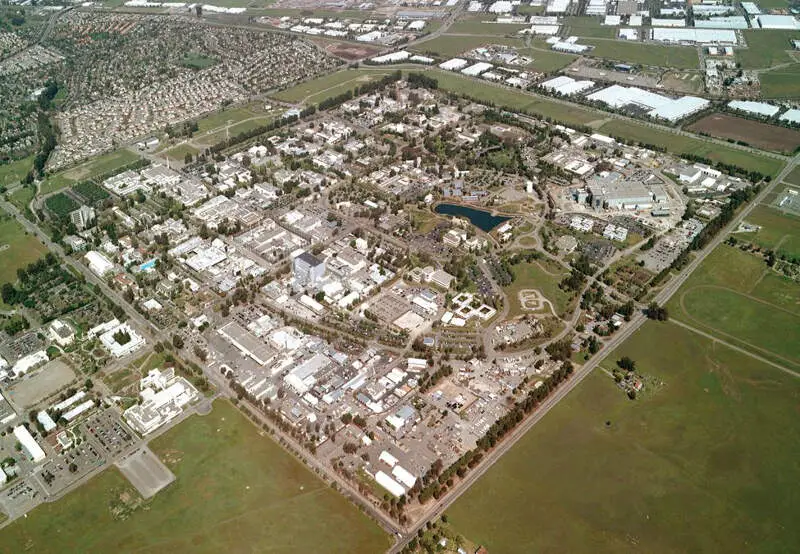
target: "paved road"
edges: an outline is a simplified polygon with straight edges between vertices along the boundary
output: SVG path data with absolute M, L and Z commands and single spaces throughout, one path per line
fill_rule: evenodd
M 399 542 L 387 552 L 396 554 L 406 545 L 427 522 L 437 517 L 451 505 L 502 457 L 523 436 L 592 372 L 602 360 L 634 333 L 645 323 L 646 318 L 642 313 L 638 313 L 602 347 L 600 351 L 585 364 L 575 371 L 574 375 L 547 398 L 535 412 L 505 437 L 495 449 L 487 453 L 480 464 L 441 499 L 427 508 L 425 516 L 419 519 L 417 523 L 404 534 Z M 793 158 L 774 180 L 769 184 L 737 214 L 727 227 L 718 233 L 677 276 L 673 277 L 657 296 L 656 301 L 663 304 L 673 295 L 703 261 L 741 222 L 777 185 L 787 175 L 800 163 L 800 154 Z

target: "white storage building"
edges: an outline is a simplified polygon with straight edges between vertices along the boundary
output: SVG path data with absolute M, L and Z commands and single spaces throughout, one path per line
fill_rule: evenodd
M 375 57 L 370 60 L 372 62 L 381 64 L 388 63 L 394 63 L 405 60 L 411 57 L 411 54 L 406 51 L 402 50 L 400 51 L 394 52 Z
M 375 481 L 395 497 L 399 497 L 406 493 L 406 489 L 387 474 L 382 471 L 378 471 L 375 475 Z
M 14 428 L 13 432 L 17 440 L 18 441 L 34 463 L 38 463 L 46 458 L 45 453 L 27 429 L 27 428 L 21 425 Z
M 780 107 L 763 102 L 734 100 L 728 103 L 728 107 L 731 109 L 765 117 L 771 117 L 775 115 L 780 111 Z
M 737 38 L 734 30 L 722 29 L 703 29 L 653 28 L 651 32 L 651 38 L 656 41 L 677 44 L 702 44 L 733 45 L 737 43 Z
M 749 25 L 747 19 L 743 16 L 722 16 L 720 17 L 712 17 L 707 20 L 695 20 L 695 28 L 718 29 L 748 29 Z
M 540 84 L 542 88 L 567 96 L 583 92 L 592 88 L 595 84 L 593 81 L 587 80 L 578 81 L 568 76 L 559 76 L 544 82 Z
M 681 120 L 693 114 L 701 111 L 705 109 L 710 105 L 710 101 L 703 98 L 691 96 L 684 96 L 652 110 L 648 115 L 653 118 L 666 120 L 673 123 Z
M 785 121 L 796 124 L 800 124 L 800 109 L 790 109 L 779 117 L 779 121 Z
M 485 62 L 478 62 L 474 64 L 461 70 L 461 73 L 466 75 L 473 76 L 477 76 L 484 72 L 489 70 L 493 68 L 492 64 Z
M 95 251 L 89 251 L 84 257 L 90 270 L 98 276 L 102 277 L 114 268 L 114 264 L 102 253 Z
M 455 71 L 462 69 L 468 65 L 468 61 L 460 58 L 453 58 L 440 64 L 439 67 L 446 70 Z
M 761 28 L 766 29 L 796 30 L 800 29 L 800 23 L 796 17 L 789 15 L 758 15 L 756 18 Z

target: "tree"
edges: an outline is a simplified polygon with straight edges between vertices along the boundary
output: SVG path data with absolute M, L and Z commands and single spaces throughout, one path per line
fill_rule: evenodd
M 174 334 L 172 338 L 172 343 L 174 347 L 178 349 L 182 349 L 184 345 L 184 341 L 180 335 L 176 334 Z
M 618 360 L 617 365 L 622 369 L 629 371 L 633 371 L 635 368 L 635 361 L 628 357 L 629 356 L 625 356 Z
M 646 316 L 651 320 L 664 321 L 668 321 L 668 312 L 666 307 L 659 306 L 656 302 L 652 302 L 645 311 Z
M 191 164 L 193 160 L 192 154 L 189 152 L 188 152 L 185 154 L 184 163 L 187 165 Z

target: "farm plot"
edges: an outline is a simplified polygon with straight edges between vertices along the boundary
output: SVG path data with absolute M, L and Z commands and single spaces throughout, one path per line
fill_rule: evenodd
M 742 142 L 761 149 L 783 152 L 793 152 L 800 144 L 800 131 L 767 124 L 723 113 L 715 113 L 702 118 L 691 125 L 686 129 L 694 132 L 707 134 L 715 137 Z

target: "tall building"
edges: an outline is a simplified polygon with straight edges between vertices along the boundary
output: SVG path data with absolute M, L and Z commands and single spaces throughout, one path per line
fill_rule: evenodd
M 95 219 L 95 209 L 89 206 L 83 205 L 81 207 L 69 213 L 69 216 L 71 221 L 79 231 L 86 229 Z
M 324 276 L 326 268 L 325 263 L 313 255 L 307 252 L 304 252 L 293 259 L 293 275 L 295 283 L 302 286 L 316 286 Z

